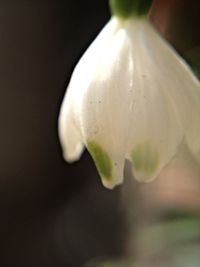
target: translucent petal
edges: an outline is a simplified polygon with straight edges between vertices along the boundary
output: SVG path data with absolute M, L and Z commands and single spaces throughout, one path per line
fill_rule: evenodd
M 85 143 L 93 142 L 106 152 L 110 159 L 113 172 L 109 181 L 103 176 L 101 171 L 99 171 L 103 182 L 107 187 L 111 187 L 122 182 L 123 178 L 123 173 L 124 161 L 126 150 L 129 122 L 127 115 L 128 111 L 127 103 L 130 97 L 129 92 L 131 85 L 132 76 L 134 67 L 131 54 L 131 47 L 130 40 L 127 38 L 126 33 L 123 28 L 114 31 L 107 40 L 106 45 L 102 47 L 102 42 L 101 38 L 105 38 L 105 36 L 99 37 L 85 55 L 85 61 L 89 67 L 85 68 L 85 80 L 82 78 L 82 84 L 88 85 L 82 88 L 82 101 L 80 104 L 80 120 L 81 130 Z M 94 159 L 96 158 L 92 153 L 90 147 L 87 145 L 90 152 Z M 95 65 L 93 63 L 95 57 Z
M 133 162 L 134 174 L 136 179 L 142 181 L 151 181 L 157 176 L 160 171 L 168 162 L 176 152 L 179 145 L 184 135 L 184 132 L 178 121 L 174 115 L 173 110 L 167 97 L 163 95 L 162 91 L 152 92 L 150 86 L 146 92 L 146 87 L 139 85 L 137 101 L 134 105 L 131 114 L 132 126 L 130 130 L 130 137 L 127 157 Z M 155 90 L 156 88 L 156 83 L 151 84 Z
M 132 107 L 129 113 L 131 124 L 127 157 L 133 162 L 133 166 L 135 178 L 141 181 L 150 181 L 156 177 L 162 168 L 166 165 L 176 152 L 193 117 L 197 103 L 197 96 L 199 93 L 199 84 L 190 70 L 177 54 L 155 31 L 147 21 L 134 21 L 129 25 L 127 25 L 127 32 L 133 41 L 132 49 L 135 62 L 135 69 L 133 83 L 133 88 L 134 92 L 132 100 Z
M 75 107 L 76 112 L 80 118 L 82 115 L 81 106 L 86 92 L 91 89 L 92 91 L 92 85 L 93 81 L 97 78 L 98 79 L 97 75 L 98 75 L 97 69 L 102 56 L 105 50 L 109 45 L 112 40 L 113 35 L 117 32 L 120 26 L 116 19 L 111 19 L 92 43 L 81 58 L 75 68 L 72 75 L 69 86 L 68 91 L 73 97 L 73 103 Z
M 62 105 L 59 116 L 59 120 L 58 124 L 60 141 L 63 149 L 64 156 L 67 161 L 71 161 L 78 160 L 81 154 L 83 149 L 82 128 L 84 127 L 81 123 L 81 119 L 82 113 L 81 108 L 85 92 L 89 87 L 91 78 L 94 74 L 93 70 L 97 63 L 99 51 L 99 48 L 102 48 L 107 45 L 108 41 L 112 38 L 112 32 L 115 32 L 118 25 L 115 20 L 111 20 L 105 27 L 85 53 L 76 66 L 73 73 L 65 96 Z M 93 56 L 90 55 L 92 51 Z
M 200 84 L 199 82 L 187 64 L 177 53 L 156 31 L 147 20 L 132 20 L 127 25 L 127 33 L 132 40 L 133 46 L 133 55 L 136 67 L 134 76 L 136 81 L 139 77 L 139 85 L 141 80 L 148 91 L 149 83 L 156 82 L 157 88 L 154 90 L 162 90 L 169 100 L 173 109 L 174 113 L 182 127 L 187 128 L 198 108 L 200 96 Z

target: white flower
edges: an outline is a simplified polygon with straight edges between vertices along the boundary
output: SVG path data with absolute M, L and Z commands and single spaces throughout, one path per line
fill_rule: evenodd
M 153 180 L 176 153 L 182 141 L 200 102 L 200 88 L 199 83 L 185 63 L 170 45 L 166 43 L 145 18 L 131 18 L 123 21 L 114 16 L 107 24 L 79 61 L 74 71 L 66 94 L 63 101 L 59 118 L 59 135 L 65 158 L 69 162 L 79 159 L 85 145 L 88 149 L 95 162 L 103 183 L 106 187 L 111 188 L 123 181 L 124 164 L 126 159 L 132 162 L 134 177 L 138 180 L 147 182 Z

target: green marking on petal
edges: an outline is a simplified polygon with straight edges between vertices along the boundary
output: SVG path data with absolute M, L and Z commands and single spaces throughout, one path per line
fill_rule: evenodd
M 104 177 L 105 179 L 110 180 L 112 176 L 112 163 L 110 158 L 106 151 L 98 144 L 94 141 L 90 141 L 87 141 L 87 147 L 94 161 L 98 171 L 100 175 Z
M 131 156 L 132 162 L 134 167 L 136 171 L 142 171 L 148 174 L 152 174 L 157 169 L 159 162 L 159 155 L 156 149 L 149 143 L 144 143 L 142 144 L 137 144 L 132 151 Z

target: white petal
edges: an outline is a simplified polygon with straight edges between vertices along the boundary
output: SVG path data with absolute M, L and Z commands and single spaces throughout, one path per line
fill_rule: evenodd
M 66 161 L 71 162 L 79 159 L 82 153 L 83 149 L 83 142 L 82 142 L 80 133 L 76 124 L 75 121 L 76 120 L 75 115 L 73 111 L 73 100 L 70 96 L 70 94 L 67 94 L 64 99 L 61 108 L 59 116 L 58 125 L 59 138 L 60 140 L 63 151 L 63 157 L 64 157 Z
M 97 64 L 96 57 L 98 58 L 99 50 L 100 49 L 107 45 L 108 42 L 112 36 L 112 32 L 115 32 L 118 25 L 115 20 L 111 20 L 105 27 L 88 49 L 80 60 L 75 68 L 73 73 L 66 93 L 60 111 L 58 124 L 59 136 L 60 140 L 63 150 L 64 157 L 67 161 L 71 161 L 78 160 L 83 150 L 83 142 L 82 138 L 81 129 L 85 126 L 81 125 L 81 121 L 82 111 L 80 110 L 85 92 L 87 91 L 90 84 L 90 81 L 94 74 L 93 71 L 96 64 Z M 92 51 L 93 56 L 90 56 L 90 51 Z
M 107 43 L 105 45 L 105 35 L 100 35 L 88 50 L 84 56 L 84 61 L 87 62 L 87 67 L 81 63 L 78 67 L 80 72 L 83 71 L 83 65 L 85 77 L 82 80 L 82 92 L 81 101 L 79 102 L 80 112 L 80 119 L 81 131 L 85 142 L 88 148 L 96 162 L 97 168 L 99 163 L 92 153 L 90 146 L 88 146 L 88 142 L 92 142 L 105 152 L 111 163 L 112 174 L 108 178 L 99 170 L 103 182 L 106 187 L 111 188 L 123 181 L 123 172 L 128 132 L 129 121 L 127 116 L 128 110 L 127 102 L 129 101 L 129 91 L 131 84 L 133 69 L 133 64 L 130 52 L 131 45 L 124 29 L 120 29 L 120 22 L 111 19 L 112 31 L 107 39 Z M 130 84 L 126 83 L 130 80 Z
M 189 128 L 186 134 L 186 140 L 185 140 L 188 146 L 192 153 L 192 154 L 199 164 L 200 162 L 200 104 L 199 105 L 199 109 L 196 113 L 194 117 L 194 119 Z M 198 102 L 200 103 L 200 101 Z
M 139 79 L 146 87 L 146 91 L 148 91 L 148 87 L 152 87 L 152 82 L 156 83 L 156 88 L 150 90 L 161 90 L 169 99 L 174 110 L 174 114 L 180 122 L 183 127 L 187 128 L 193 117 L 199 104 L 200 92 L 200 84 L 199 82 L 187 64 L 177 53 L 155 30 L 147 20 L 133 20 L 127 27 L 127 31 L 133 41 L 133 56 L 136 63 L 135 80 Z
M 135 70 L 133 84 L 133 100 L 130 115 L 132 126 L 130 130 L 130 139 L 127 157 L 133 162 L 135 179 L 145 181 L 150 181 L 156 177 L 162 168 L 166 165 L 176 152 L 182 140 L 186 130 L 190 123 L 194 114 L 197 103 L 197 96 L 199 93 L 199 84 L 188 67 L 172 48 L 163 40 L 147 22 L 142 21 L 134 21 L 127 26 L 127 31 L 133 41 L 133 55 L 135 62 Z
M 133 163 L 135 179 L 142 181 L 151 181 L 158 175 L 160 171 L 168 162 L 176 152 L 178 146 L 182 140 L 184 132 L 179 122 L 175 116 L 169 100 L 160 90 L 156 91 L 152 91 L 151 85 L 155 90 L 157 85 L 158 84 L 154 83 L 149 86 L 148 90 L 140 84 L 137 94 L 137 102 L 134 103 L 131 114 L 132 121 L 132 126 L 130 130 L 130 135 L 129 148 L 127 156 Z

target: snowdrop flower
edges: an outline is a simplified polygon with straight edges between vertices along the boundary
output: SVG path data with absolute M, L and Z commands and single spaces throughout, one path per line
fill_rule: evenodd
M 198 81 L 184 61 L 177 53 L 158 33 L 144 15 L 150 5 L 150 0 L 110 0 L 113 16 L 84 54 L 75 68 L 63 101 L 59 117 L 59 135 L 65 159 L 69 162 L 78 160 L 85 146 L 91 154 L 104 185 L 108 188 L 112 188 L 116 185 L 122 183 L 125 160 L 131 160 L 134 176 L 137 180 L 147 182 L 153 180 L 176 153 L 178 148 L 191 124 L 193 116 L 197 111 L 197 107 L 200 102 L 200 87 Z

